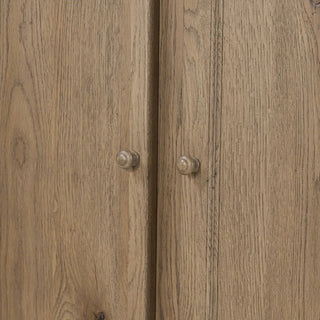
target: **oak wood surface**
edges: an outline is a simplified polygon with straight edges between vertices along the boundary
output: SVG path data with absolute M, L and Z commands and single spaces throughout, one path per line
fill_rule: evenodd
M 318 90 L 320 78 L 320 11 L 309 0 L 230 1 L 189 0 L 175 1 L 164 0 L 161 5 L 160 32 L 160 92 L 159 135 L 157 319 L 245 320 L 318 320 L 320 316 L 320 239 L 319 235 L 320 215 L 320 95 Z M 194 177 L 178 175 L 174 164 L 183 153 L 199 158 L 201 162 L 201 172 Z
M 203 0 L 201 1 L 162 1 L 160 19 L 160 74 L 159 149 L 158 202 L 158 235 L 157 294 L 157 319 L 212 319 L 213 309 L 215 266 L 213 257 L 214 251 L 216 223 L 215 212 L 210 209 L 213 204 L 209 190 L 215 186 L 215 170 L 213 165 L 217 135 L 209 131 L 219 127 L 212 123 L 218 119 L 219 101 L 219 85 L 221 58 L 217 55 L 212 58 L 213 46 L 218 54 L 221 43 L 221 27 L 219 19 L 221 7 L 218 2 Z M 181 176 L 176 169 L 176 161 L 183 155 L 193 156 L 201 160 L 200 173 L 194 176 Z M 210 96 L 218 97 L 211 101 Z
M 94 319 L 93 313 L 104 312 L 107 319 L 150 319 L 154 318 L 155 288 L 155 221 L 156 149 L 157 45 L 157 3 L 153 1 L 83 1 L 12 0 L 0 2 L 0 224 L 0 319 Z M 132 173 L 116 167 L 115 154 L 123 148 L 132 148 L 141 154 L 141 166 Z

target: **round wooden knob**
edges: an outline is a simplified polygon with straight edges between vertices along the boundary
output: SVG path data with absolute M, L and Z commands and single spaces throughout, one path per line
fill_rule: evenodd
M 117 163 L 121 168 L 126 169 L 136 167 L 139 163 L 139 158 L 140 158 L 138 153 L 134 151 L 124 150 L 122 150 L 117 154 L 116 159 Z
M 185 156 L 181 156 L 183 157 L 180 157 L 177 163 L 177 168 L 180 174 L 185 175 L 189 175 L 194 174 L 198 172 L 200 168 L 200 161 L 197 159 L 193 157 Z

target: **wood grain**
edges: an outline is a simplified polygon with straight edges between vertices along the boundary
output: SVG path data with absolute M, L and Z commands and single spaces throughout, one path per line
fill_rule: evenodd
M 320 285 L 319 278 L 320 266 L 319 243 L 320 206 L 319 195 L 320 95 L 318 89 L 320 77 L 319 35 L 320 11 L 308 1 L 214 1 L 196 0 L 172 1 L 162 1 L 160 29 L 160 104 L 159 131 L 158 232 L 157 319 L 277 320 L 282 319 L 316 320 L 320 318 Z M 186 153 L 199 158 L 202 164 L 201 173 L 194 177 L 183 177 L 177 174 L 174 164 L 180 155 Z
M 268 1 L 254 4 L 250 1 L 230 2 L 224 4 L 224 51 L 221 138 L 219 258 L 218 281 L 218 319 L 320 319 L 320 283 L 318 275 L 320 271 L 319 238 L 320 209 L 318 181 L 320 172 L 319 158 L 320 154 L 320 96 L 318 88 L 320 77 L 319 47 L 320 41 L 319 30 L 320 12 L 310 5 L 310 1 Z
M 157 55 L 157 28 L 158 4 L 154 1 L 75 1 L 20 0 L 0 2 L 0 78 L 0 284 L 0 319 L 94 319 L 93 313 L 104 312 L 107 319 L 150 319 L 154 317 L 155 291 L 155 239 L 156 143 Z M 141 166 L 134 172 L 123 171 L 115 165 L 115 155 L 122 148 L 133 148 L 141 154 Z
M 217 152 L 216 135 L 211 132 L 219 127 L 216 123 L 219 117 L 213 119 L 213 111 L 220 108 L 219 96 L 221 55 L 210 56 L 214 49 L 219 54 L 221 45 L 221 5 L 217 2 L 206 0 L 199 1 L 162 1 L 160 25 L 160 84 L 159 143 L 158 209 L 157 319 L 213 319 L 214 311 L 215 284 L 216 280 L 214 275 L 215 263 L 214 259 L 216 238 L 215 229 L 216 217 L 212 209 L 211 188 L 215 189 L 216 179 L 215 168 L 218 164 L 215 159 Z M 182 155 L 191 155 L 201 160 L 201 172 L 195 176 L 180 176 L 176 170 L 176 161 Z M 209 96 L 216 96 L 212 101 Z

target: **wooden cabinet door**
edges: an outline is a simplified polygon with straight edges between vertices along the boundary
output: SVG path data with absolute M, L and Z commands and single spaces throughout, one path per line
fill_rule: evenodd
M 97 319 L 152 319 L 154 314 L 155 220 L 155 197 L 156 123 L 157 76 L 155 72 L 157 51 L 157 1 L 41 0 L 9 0 L 0 2 L 0 80 L 0 264 L 0 319 L 77 319 L 90 320 L 101 311 L 106 315 Z M 123 170 L 116 166 L 115 156 L 123 148 L 140 152 L 140 166 L 135 170 Z
M 160 83 L 158 231 L 157 320 L 195 319 L 200 320 L 320 320 L 320 91 L 320 9 L 310 0 L 227 1 L 211 0 L 163 0 L 161 6 L 160 33 Z M 184 154 L 196 157 L 201 161 L 200 173 L 193 176 L 179 176 L 174 164 Z

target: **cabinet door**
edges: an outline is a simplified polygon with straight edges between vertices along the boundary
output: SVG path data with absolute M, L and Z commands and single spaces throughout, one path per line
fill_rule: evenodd
M 9 0 L 0 2 L 0 49 L 1 53 L 0 112 L 0 258 L 0 319 L 94 319 L 99 312 L 104 312 L 105 319 L 151 319 L 154 313 L 155 219 L 155 178 L 154 173 L 156 146 L 153 142 L 156 134 L 156 104 L 157 78 L 153 75 L 156 64 L 156 24 L 157 8 L 156 1 L 42 0 Z M 123 148 L 140 152 L 140 166 L 134 170 L 123 170 L 116 166 L 116 153 Z
M 161 5 L 160 78 L 159 160 L 157 319 L 276 320 L 280 319 L 303 320 L 315 320 L 320 318 L 320 95 L 320 9 L 309 0 L 228 1 L 208 0 L 188 0 L 174 1 L 164 0 Z M 186 154 L 196 157 L 201 161 L 201 170 L 197 175 L 185 176 L 178 174 L 174 165 L 179 157 Z

